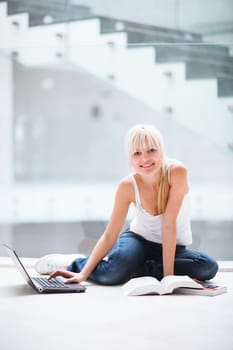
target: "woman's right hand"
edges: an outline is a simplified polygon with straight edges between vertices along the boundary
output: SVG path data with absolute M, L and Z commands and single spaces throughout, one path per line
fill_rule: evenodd
M 79 283 L 86 280 L 85 276 L 81 273 L 83 272 L 78 273 L 70 272 L 72 271 L 62 270 L 55 270 L 48 278 L 48 280 L 50 280 L 58 276 L 61 276 L 67 278 L 65 282 L 64 282 L 65 284 L 72 283 Z

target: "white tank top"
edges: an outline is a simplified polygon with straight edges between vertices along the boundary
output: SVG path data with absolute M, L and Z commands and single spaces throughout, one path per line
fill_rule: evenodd
M 157 215 L 152 215 L 143 208 L 141 204 L 140 196 L 137 184 L 133 174 L 129 176 L 133 183 L 135 191 L 135 198 L 136 202 L 133 219 L 130 224 L 130 230 L 135 233 L 142 236 L 147 240 L 158 243 L 162 243 L 161 225 L 162 219 L 163 214 Z M 190 222 L 191 220 L 191 215 L 190 196 L 188 192 L 184 197 L 182 204 L 177 217 L 177 228 L 176 243 L 180 245 L 188 245 L 192 243 L 192 234 Z

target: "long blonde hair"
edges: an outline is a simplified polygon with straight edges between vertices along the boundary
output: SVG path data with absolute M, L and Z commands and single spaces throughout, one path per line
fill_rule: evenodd
M 162 159 L 162 164 L 161 168 L 159 186 L 157 202 L 158 214 L 161 214 L 165 212 L 167 202 L 169 193 L 170 186 L 169 181 L 169 161 L 166 154 L 164 146 L 163 138 L 161 134 L 157 128 L 152 125 L 144 124 L 139 124 L 134 126 L 127 132 L 126 137 L 126 147 L 129 161 L 131 158 L 132 154 L 136 151 L 138 147 L 144 147 L 147 140 L 151 144 L 155 145 L 161 151 Z

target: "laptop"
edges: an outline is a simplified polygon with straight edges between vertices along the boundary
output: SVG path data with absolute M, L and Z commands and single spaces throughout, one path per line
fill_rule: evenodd
M 57 277 L 51 280 L 46 277 L 31 277 L 26 270 L 22 262 L 18 256 L 15 250 L 5 244 L 3 244 L 9 255 L 12 259 L 21 274 L 25 280 L 33 289 L 39 293 L 62 293 L 85 292 L 86 287 L 79 283 L 64 284 L 65 278 L 61 277 Z

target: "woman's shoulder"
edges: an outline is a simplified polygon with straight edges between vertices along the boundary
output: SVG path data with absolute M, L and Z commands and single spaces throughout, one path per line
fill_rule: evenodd
M 118 185 L 118 189 L 124 191 L 131 191 L 133 188 L 133 175 L 134 174 L 130 175 L 124 177 L 120 180 Z
M 134 175 L 129 175 L 131 176 L 127 176 L 121 179 L 118 185 L 118 189 L 117 191 L 122 197 L 127 198 L 131 202 L 134 197 L 134 190 L 132 176 Z
M 134 177 L 134 176 L 135 175 L 132 174 L 128 175 L 122 178 L 119 183 L 119 186 L 123 188 L 132 188 Z
M 182 161 L 175 158 L 168 158 L 168 162 L 169 166 L 185 166 L 183 162 Z
M 179 172 L 177 173 L 187 172 L 187 168 L 183 162 L 179 160 L 175 159 L 169 159 L 168 162 L 168 167 L 171 173 L 172 173 L 176 172 L 175 173 Z
M 183 188 L 186 194 L 189 190 L 188 179 L 188 172 L 186 166 L 181 161 L 175 160 L 170 163 L 169 171 L 168 172 L 169 184 L 180 190 Z
M 184 163 L 176 159 L 169 159 L 169 167 L 168 171 L 169 183 L 171 183 L 175 181 L 183 181 L 187 182 L 187 172 L 188 172 L 187 168 Z

